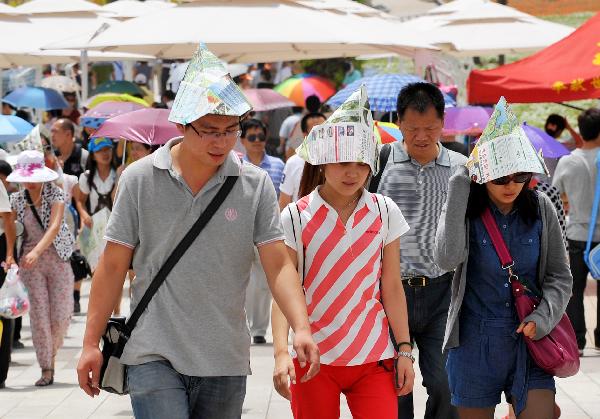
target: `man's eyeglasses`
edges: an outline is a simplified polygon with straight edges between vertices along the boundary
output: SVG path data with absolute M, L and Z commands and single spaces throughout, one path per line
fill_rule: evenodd
M 221 132 L 210 132 L 198 131 L 191 123 L 187 125 L 190 126 L 199 137 L 204 138 L 216 140 L 223 139 L 228 139 L 239 138 L 241 135 L 241 131 L 238 129 Z
M 532 173 L 518 173 L 508 176 L 504 176 L 491 181 L 494 185 L 507 185 L 512 181 L 516 183 L 529 183 L 532 178 Z
M 254 134 L 248 135 L 244 138 L 250 142 L 256 142 L 254 141 L 264 142 L 266 141 L 266 137 L 265 135 L 261 133 L 262 134 Z

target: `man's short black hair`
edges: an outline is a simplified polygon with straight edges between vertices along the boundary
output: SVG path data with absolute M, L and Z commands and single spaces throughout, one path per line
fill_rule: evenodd
M 309 113 L 318 113 L 321 106 L 321 101 L 318 96 L 314 95 L 311 95 L 306 98 L 305 102 L 306 108 Z
M 70 119 L 66 118 L 62 118 L 57 121 L 59 124 L 62 130 L 69 131 L 70 131 L 72 136 L 74 137 L 75 133 L 75 127 L 73 123 Z
M 7 176 L 9 176 L 12 172 L 13 171 L 11 166 L 8 162 L 4 160 L 0 160 L 0 174 Z
M 560 131 L 564 130 L 566 126 L 566 120 L 563 116 L 556 114 L 550 114 L 547 118 L 545 125 L 546 128 L 548 124 L 552 124 L 557 126 L 557 130 Z
M 307 132 L 308 124 L 308 119 L 320 117 L 326 120 L 326 118 L 324 114 L 317 112 L 312 112 L 314 113 L 309 113 L 304 116 L 301 120 L 301 129 L 303 134 L 308 135 L 309 133 Z
M 401 122 L 407 109 L 412 109 L 420 113 L 425 113 L 430 106 L 433 106 L 440 120 L 444 118 L 445 102 L 443 94 L 438 87 L 433 84 L 425 82 L 417 82 L 406 85 L 399 93 L 397 101 L 397 112 L 399 121 Z
M 265 124 L 261 121 L 257 119 L 253 118 L 252 119 L 244 120 L 246 121 L 242 122 L 241 127 L 242 132 L 241 137 L 245 138 L 248 130 L 253 128 L 257 128 L 262 130 L 264 135 L 266 136 L 267 134 L 267 128 Z
M 591 108 L 581 113 L 578 118 L 578 124 L 580 133 L 584 141 L 592 141 L 598 139 L 600 135 L 600 108 Z

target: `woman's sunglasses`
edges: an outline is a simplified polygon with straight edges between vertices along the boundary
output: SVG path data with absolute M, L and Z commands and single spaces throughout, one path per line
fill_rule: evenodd
M 246 140 L 250 141 L 248 142 L 253 142 L 257 141 L 262 142 L 266 141 L 266 136 L 263 134 L 251 134 L 246 137 Z
M 516 183 L 529 183 L 532 178 L 532 173 L 518 173 L 508 176 L 503 176 L 491 181 L 494 185 L 507 185 L 512 181 Z

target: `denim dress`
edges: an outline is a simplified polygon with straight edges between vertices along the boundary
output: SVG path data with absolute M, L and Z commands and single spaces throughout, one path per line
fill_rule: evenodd
M 554 378 L 539 368 L 528 354 L 522 334 L 515 333 L 519 324 L 507 271 L 503 270 L 498 256 L 481 219 L 470 220 L 469 254 L 466 289 L 459 319 L 460 343 L 458 347 L 450 349 L 446 366 L 452 398 L 452 404 L 459 407 L 483 408 L 495 406 L 501 402 L 501 392 L 505 393 L 507 400 L 512 398 L 517 415 L 525 408 L 528 389 L 546 389 L 555 390 Z M 541 294 L 536 283 L 542 226 L 541 220 L 526 224 L 516 209 L 504 216 L 493 204 L 489 204 L 496 222 L 514 260 L 514 271 L 525 284 L 537 295 Z

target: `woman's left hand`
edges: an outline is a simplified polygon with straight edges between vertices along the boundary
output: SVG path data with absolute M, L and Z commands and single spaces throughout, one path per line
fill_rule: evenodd
M 529 338 L 532 339 L 535 337 L 536 333 L 536 326 L 535 322 L 529 322 L 520 324 L 517 330 L 517 333 L 523 333 L 524 336 Z
M 410 394 L 413 390 L 415 374 L 414 372 L 412 360 L 408 358 L 403 356 L 399 356 L 398 358 L 396 375 L 397 373 L 397 381 L 399 385 L 396 389 L 397 396 L 404 396 Z
M 32 268 L 36 265 L 39 258 L 39 255 L 37 251 L 33 250 L 32 250 L 24 257 L 22 262 L 22 266 L 27 269 Z

